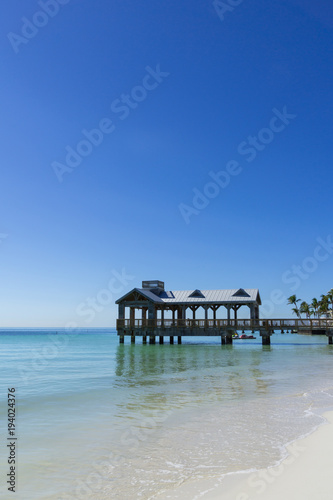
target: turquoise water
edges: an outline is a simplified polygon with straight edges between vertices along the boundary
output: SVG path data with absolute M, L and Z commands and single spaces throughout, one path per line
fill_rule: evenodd
M 333 346 L 328 346 L 326 337 L 274 334 L 271 347 L 263 347 L 260 340 L 235 341 L 233 346 L 220 346 L 218 339 L 183 339 L 183 345 L 119 345 L 114 330 L 95 329 L 68 334 L 60 330 L 43 330 L 0 331 L 0 430 L 1 436 L 0 469 L 1 477 L 0 498 L 10 498 L 4 479 L 8 471 L 6 442 L 7 436 L 7 388 L 15 387 L 17 400 L 18 474 L 16 498 L 20 500 L 111 499 L 127 500 L 157 498 L 162 491 L 171 491 L 184 481 L 221 476 L 226 473 L 263 467 L 276 463 L 285 453 L 284 445 L 316 428 L 322 421 L 321 410 L 333 407 Z

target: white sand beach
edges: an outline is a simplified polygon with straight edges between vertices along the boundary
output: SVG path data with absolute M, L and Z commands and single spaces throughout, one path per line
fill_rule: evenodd
M 254 472 L 229 475 L 220 480 L 209 480 L 183 484 L 176 491 L 170 492 L 159 498 L 167 499 L 192 500 L 279 500 L 283 498 L 287 500 L 331 500 L 333 496 L 332 471 L 333 467 L 333 411 L 325 412 L 324 416 L 327 421 L 314 432 L 308 436 L 292 443 L 288 448 L 289 456 L 281 462 L 278 466 Z

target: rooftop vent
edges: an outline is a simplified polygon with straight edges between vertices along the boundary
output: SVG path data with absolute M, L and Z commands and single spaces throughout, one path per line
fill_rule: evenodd
M 165 299 L 171 298 L 169 299 L 174 299 L 175 297 L 172 291 L 162 291 L 159 293 L 159 297 L 162 298 L 167 298 Z
M 243 289 L 241 288 L 239 289 L 231 296 L 236 297 L 250 297 L 250 295 Z
M 193 291 L 189 296 L 191 298 L 205 298 L 205 297 L 201 291 L 197 289 Z

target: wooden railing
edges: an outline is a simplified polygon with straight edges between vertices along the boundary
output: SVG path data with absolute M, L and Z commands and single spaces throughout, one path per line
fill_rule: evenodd
M 136 319 L 131 321 L 130 319 L 117 319 L 117 330 L 122 329 L 167 329 L 188 328 L 197 329 L 195 328 L 207 329 L 214 328 L 221 329 L 230 327 L 237 330 L 248 329 L 248 330 L 264 328 L 265 329 L 278 330 L 291 329 L 300 330 L 333 329 L 333 318 L 307 319 L 258 319 L 254 320 L 248 319 L 215 319 L 195 319 L 179 319 L 175 320 L 169 319 L 159 319 L 155 320 L 145 319 Z

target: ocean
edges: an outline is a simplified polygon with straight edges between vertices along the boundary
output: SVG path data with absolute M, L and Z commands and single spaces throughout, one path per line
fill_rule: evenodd
M 177 486 L 187 481 L 209 478 L 220 478 L 226 474 L 265 467 L 278 463 L 286 454 L 285 445 L 317 428 L 323 421 L 322 412 L 333 407 L 333 346 L 328 346 L 326 337 L 278 333 L 272 336 L 272 345 L 263 347 L 259 336 L 254 340 L 235 340 L 232 346 L 221 346 L 218 338 L 183 338 L 183 345 L 141 345 L 141 338 L 132 346 L 127 338 L 124 345 L 120 345 L 114 329 L 78 330 L 70 334 L 60 329 L 22 329 L 18 330 L 0 330 L 0 431 L 1 435 L 0 468 L 0 498 L 15 498 L 7 488 L 8 460 L 8 389 L 15 389 L 16 419 L 15 424 L 16 500 L 114 500 L 158 499 L 159 495 L 168 491 L 173 499 Z

